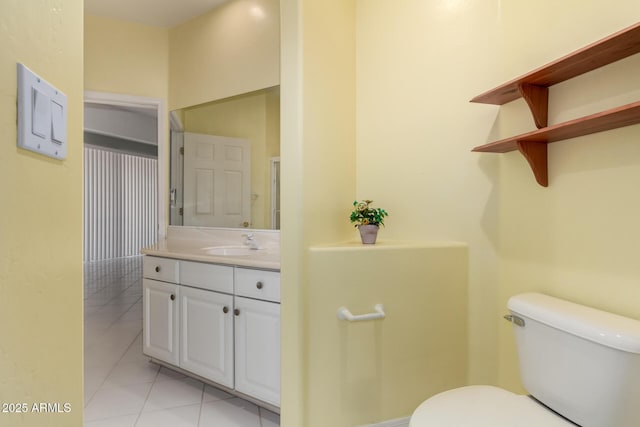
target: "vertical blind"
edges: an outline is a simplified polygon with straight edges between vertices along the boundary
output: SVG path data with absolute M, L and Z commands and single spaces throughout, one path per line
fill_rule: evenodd
M 157 159 L 149 158 L 90 147 L 84 147 L 84 261 L 93 261 L 125 257 L 139 254 L 141 249 L 156 242 L 158 222 L 157 207 Z

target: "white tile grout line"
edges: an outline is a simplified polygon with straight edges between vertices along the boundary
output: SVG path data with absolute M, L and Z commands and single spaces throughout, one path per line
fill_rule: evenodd
M 200 425 L 202 413 L 202 411 L 204 404 L 204 392 L 206 388 L 206 385 L 203 384 L 203 392 L 201 398 L 200 407 L 198 413 L 197 423 L 196 426 L 199 427 Z
M 93 398 L 97 392 L 104 384 L 109 376 L 114 370 L 118 364 L 124 357 L 128 351 L 142 333 L 142 330 L 133 340 L 127 347 L 119 359 L 114 364 L 109 370 L 104 380 L 100 384 L 90 397 L 84 403 L 84 408 L 86 408 Z M 116 319 L 111 322 L 105 332 L 112 328 L 117 322 L 137 304 L 139 300 L 129 306 L 125 312 L 124 312 Z M 127 289 L 131 286 L 136 282 L 134 282 L 125 289 Z M 83 315 L 83 324 L 84 322 L 84 313 Z M 118 280 L 121 278 L 119 276 Z M 111 297 L 110 301 L 113 299 Z M 83 286 L 85 285 L 83 282 Z M 142 299 L 142 297 L 139 298 Z
M 144 408 L 153 389 L 153 385 L 155 385 L 161 369 L 159 369 L 146 397 L 143 405 L 140 411 L 137 416 L 136 420 L 134 424 L 134 427 L 138 424 L 143 413 L 145 413 Z M 202 383 L 201 398 L 200 405 L 197 422 L 196 426 L 199 426 L 200 422 L 200 418 L 203 404 L 205 383 Z M 169 408 L 165 408 L 152 411 L 148 411 L 148 413 L 172 410 L 178 408 L 186 407 L 196 405 L 192 403 L 193 404 L 186 404 Z
M 126 355 L 128 351 L 135 343 L 142 332 L 142 330 L 133 340 L 127 347 L 127 348 L 119 359 L 113 365 L 109 370 L 103 381 L 100 384 L 94 392 L 92 396 L 84 403 L 84 408 L 86 408 L 95 395 L 103 386 L 111 374 Z M 156 379 L 159 372 L 159 369 L 157 374 L 156 372 Z M 154 381 L 155 383 L 155 378 Z
M 151 386 L 148 391 L 143 404 L 140 410 L 137 415 L 136 420 L 134 424 L 134 427 L 137 425 L 140 418 L 141 417 L 145 406 L 153 389 L 153 385 L 157 379 L 158 376 L 160 372 L 159 368 L 155 376 Z M 128 350 L 133 343 L 126 349 Z M 136 339 L 137 341 L 137 337 L 136 335 Z M 134 342 L 135 344 L 135 339 Z M 126 356 L 126 351 L 125 354 Z

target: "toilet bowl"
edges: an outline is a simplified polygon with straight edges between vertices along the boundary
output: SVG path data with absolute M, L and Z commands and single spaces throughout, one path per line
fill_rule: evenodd
M 570 426 L 593 427 L 640 427 L 640 361 L 640 321 L 628 318 L 537 293 L 529 293 L 512 297 L 508 303 L 510 314 L 504 317 L 512 323 L 516 341 L 522 385 L 531 396 L 516 394 L 494 386 L 467 386 L 443 392 L 424 401 L 414 412 L 410 420 L 410 427 L 566 427 Z
M 409 427 L 566 427 L 575 425 L 552 411 L 529 396 L 515 394 L 503 389 L 491 386 L 468 386 L 443 392 L 423 402 L 415 411 L 410 421 Z

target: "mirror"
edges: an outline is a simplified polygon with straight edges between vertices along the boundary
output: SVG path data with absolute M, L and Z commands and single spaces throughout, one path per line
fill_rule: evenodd
M 172 111 L 170 117 L 171 127 L 170 150 L 170 225 L 264 229 L 280 229 L 280 95 L 279 86 L 261 90 Z

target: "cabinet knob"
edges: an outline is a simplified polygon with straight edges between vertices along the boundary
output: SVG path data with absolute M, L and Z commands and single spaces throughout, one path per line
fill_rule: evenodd
M 156 272 L 159 273 L 161 269 L 160 266 L 156 266 L 155 269 Z
M 240 313 L 240 310 L 236 308 L 235 310 L 234 308 L 234 313 L 237 317 Z
M 170 300 L 173 301 L 175 300 L 175 294 L 171 294 L 170 296 Z
M 262 289 L 263 287 L 263 282 L 259 281 L 256 284 L 257 289 Z
M 229 309 L 227 306 L 224 306 L 222 311 L 224 312 L 222 313 L 226 313 L 224 314 L 228 313 Z

